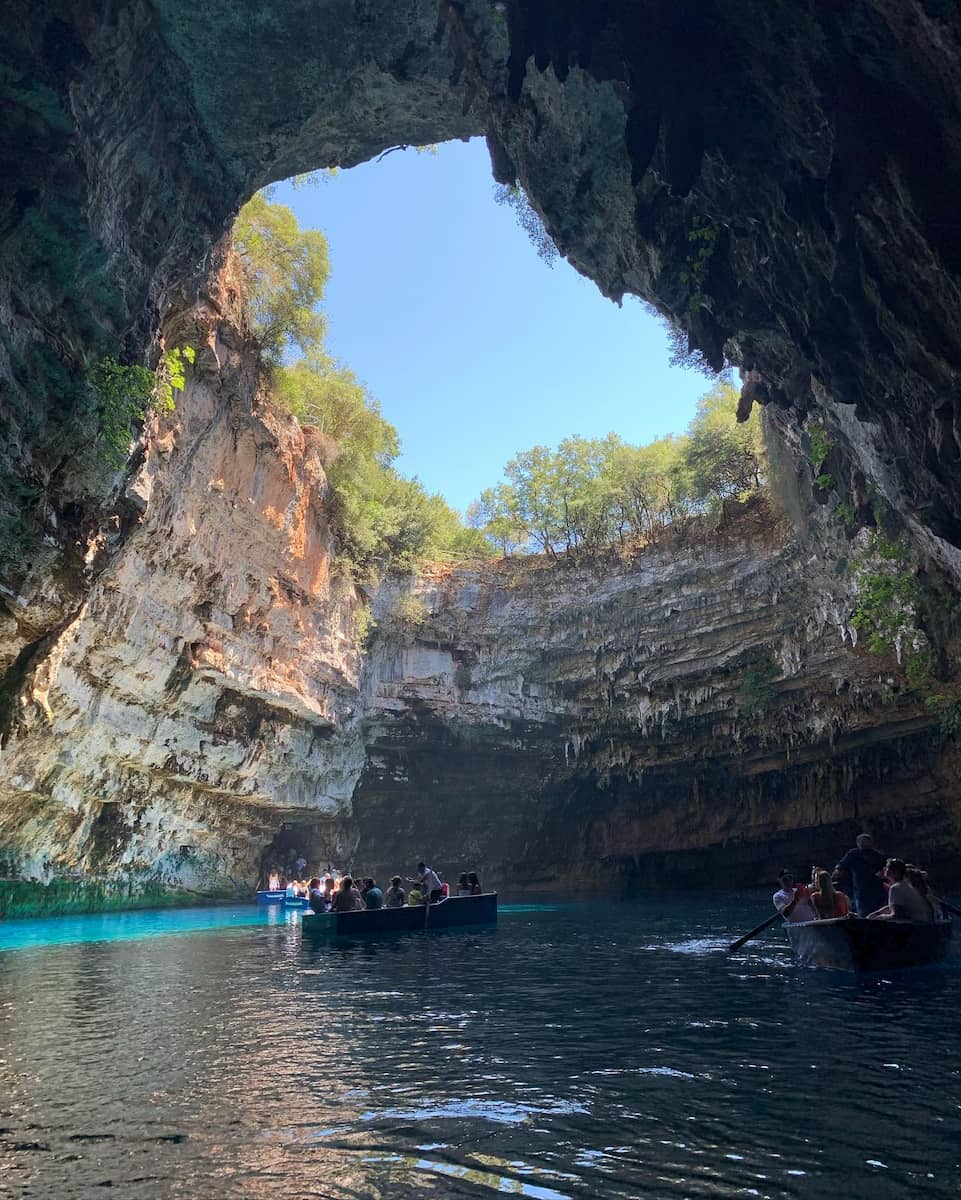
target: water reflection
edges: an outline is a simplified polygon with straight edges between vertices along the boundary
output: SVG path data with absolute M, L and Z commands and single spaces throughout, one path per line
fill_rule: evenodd
M 798 970 L 776 936 L 732 959 L 716 950 L 752 921 L 753 911 L 678 899 L 661 903 L 655 926 L 643 905 L 527 908 L 505 913 L 498 928 L 317 944 L 279 913 L 215 932 L 37 948 L 0 955 L 0 1192 L 85 1199 L 109 1183 L 125 1197 L 474 1197 L 494 1192 L 534 1197 L 738 1196 L 801 1197 L 832 1193 L 898 1198 L 920 1187 L 926 1197 L 955 1196 L 961 1179 L 961 1054 L 957 1041 L 961 972 L 955 966 L 893 978 L 864 980 Z

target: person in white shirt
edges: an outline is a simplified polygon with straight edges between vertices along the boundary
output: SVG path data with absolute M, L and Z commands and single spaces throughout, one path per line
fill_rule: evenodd
M 783 915 L 785 921 L 796 923 L 818 920 L 817 914 L 809 898 L 809 892 L 806 886 L 796 884 L 793 873 L 785 869 L 777 876 L 782 887 L 773 896 L 774 907 Z
M 417 867 L 418 875 L 416 880 L 408 878 L 408 882 L 418 884 L 423 895 L 431 903 L 438 903 L 443 897 L 442 883 L 437 873 L 423 862 L 418 862 Z
M 903 860 L 889 857 L 885 865 L 884 874 L 890 885 L 887 904 L 869 915 L 869 919 L 885 919 L 889 920 L 930 923 L 933 919 L 933 910 L 925 899 L 906 879 L 907 867 Z

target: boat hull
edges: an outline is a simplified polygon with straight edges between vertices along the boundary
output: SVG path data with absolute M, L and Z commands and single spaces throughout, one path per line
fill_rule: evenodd
M 256 899 L 258 904 L 267 905 L 279 905 L 284 903 L 285 897 L 285 890 L 275 890 L 263 889 L 256 892 Z
M 285 897 L 283 902 L 285 909 L 302 910 L 307 910 L 310 906 L 309 900 L 304 897 Z
M 925 924 L 893 921 L 842 918 L 831 920 L 802 923 L 786 923 L 785 928 L 792 947 L 799 961 L 806 966 L 865 972 L 884 971 L 927 965 L 943 960 L 949 952 L 953 926 L 950 921 Z
M 497 923 L 497 893 L 490 893 L 479 896 L 452 898 L 427 906 L 423 905 L 375 909 L 344 913 L 306 914 L 301 921 L 304 932 L 318 937 L 352 937 L 372 934 L 412 932 Z

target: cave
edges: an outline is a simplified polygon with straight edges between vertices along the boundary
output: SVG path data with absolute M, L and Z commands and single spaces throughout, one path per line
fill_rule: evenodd
M 98 872 L 192 888 L 207 873 L 247 880 L 284 823 L 304 823 L 324 845 L 375 847 L 386 826 L 409 856 L 426 828 L 455 868 L 457 850 L 443 842 L 457 804 L 469 849 L 493 876 L 580 889 L 721 878 L 726 864 L 753 883 L 792 845 L 820 855 L 867 824 L 939 864 L 961 845 L 955 745 L 891 661 L 876 662 L 852 645 L 834 578 L 846 548 L 809 478 L 798 492 L 812 535 L 790 547 L 746 518 L 709 550 L 671 546 L 648 569 L 564 578 L 424 580 L 430 622 L 416 634 L 388 627 L 365 657 L 352 634 L 363 599 L 330 572 L 322 447 L 261 405 L 229 254 L 229 228 L 240 204 L 262 185 L 321 167 L 355 165 L 396 146 L 485 136 L 496 181 L 522 184 L 561 252 L 610 299 L 637 294 L 674 323 L 706 367 L 739 369 L 744 416 L 756 403 L 799 474 L 811 420 L 831 434 L 831 471 L 863 511 L 881 504 L 943 602 L 931 619 L 942 695 L 953 698 L 954 597 L 961 582 L 961 441 L 957 403 L 961 345 L 961 243 L 957 215 L 961 12 L 950 0 L 855 0 L 770 5 L 759 0 L 441 0 L 266 3 L 249 10 L 235 4 L 10 2 L 3 53 L 4 124 L 0 136 L 0 387 L 0 620 L 4 629 L 0 854 L 10 876 L 86 881 Z M 91 364 L 107 356 L 154 365 L 162 349 L 186 340 L 200 349 L 178 414 L 150 432 L 120 473 L 92 454 L 98 417 L 83 383 Z M 770 721 L 738 724 L 745 672 L 761 657 L 783 664 Z M 565 649 L 564 672 L 544 660 L 536 637 L 547 621 Z M 295 500 L 296 520 L 279 534 L 270 516 Z M 662 605 L 681 616 L 666 632 L 656 619 Z M 391 586 L 375 601 L 389 614 Z

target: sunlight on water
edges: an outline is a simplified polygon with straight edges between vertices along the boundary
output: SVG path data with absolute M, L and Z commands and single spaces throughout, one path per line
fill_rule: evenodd
M 0 951 L 25 949 L 78 943 L 120 941 L 202 932 L 245 925 L 285 923 L 299 918 L 299 914 L 276 907 L 249 905 L 157 910 L 118 913 L 90 914 L 49 918 L 21 918 L 0 923 Z

